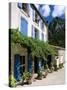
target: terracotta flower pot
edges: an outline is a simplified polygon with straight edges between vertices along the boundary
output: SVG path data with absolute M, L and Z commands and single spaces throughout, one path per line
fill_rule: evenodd
M 28 81 L 27 79 L 27 84 L 32 84 L 32 80 L 30 78 Z

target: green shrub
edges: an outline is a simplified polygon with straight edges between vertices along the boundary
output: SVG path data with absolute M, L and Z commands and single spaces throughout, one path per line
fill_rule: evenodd
M 30 72 L 27 72 L 23 73 L 23 77 L 22 75 L 23 80 L 28 80 L 32 78 L 32 74 Z
M 28 50 L 32 55 L 33 56 L 41 57 L 46 58 L 48 57 L 46 56 L 50 55 L 48 54 L 55 55 L 57 54 L 57 50 L 51 45 L 50 46 L 48 42 L 44 43 L 44 42 L 37 39 L 35 39 L 28 37 L 24 36 L 21 32 L 19 32 L 18 28 L 17 30 L 13 30 L 12 28 L 10 35 L 11 33 L 11 43 L 14 43 L 16 47 L 17 43 L 19 46 L 19 43 L 22 47 L 26 47 Z
M 13 75 L 10 75 L 9 78 L 9 86 L 12 87 L 16 87 L 16 82 L 17 82 Z
M 48 65 L 46 63 L 44 66 L 44 69 L 48 69 Z
M 41 77 L 42 75 L 42 71 L 40 70 L 38 70 L 38 77 Z

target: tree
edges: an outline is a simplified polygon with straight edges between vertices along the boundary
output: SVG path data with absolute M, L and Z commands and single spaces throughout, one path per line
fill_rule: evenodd
M 63 47 L 65 47 L 65 20 L 58 17 L 54 18 L 50 23 L 48 28 L 49 30 L 49 37 L 48 35 L 49 39 L 49 43 L 55 45 Z

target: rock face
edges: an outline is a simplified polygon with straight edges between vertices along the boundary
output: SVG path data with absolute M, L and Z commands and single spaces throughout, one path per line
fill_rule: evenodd
M 49 36 L 48 34 L 49 38 L 49 43 L 57 46 L 65 47 L 65 20 L 57 17 L 55 18 L 50 22 L 49 27 Z

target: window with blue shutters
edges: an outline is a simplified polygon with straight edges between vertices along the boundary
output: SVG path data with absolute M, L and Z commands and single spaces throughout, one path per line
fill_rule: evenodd
M 44 33 L 42 33 L 42 39 L 44 42 Z
M 21 17 L 20 29 L 21 33 L 24 33 L 22 34 L 27 36 L 28 34 L 28 22 L 22 17 Z

